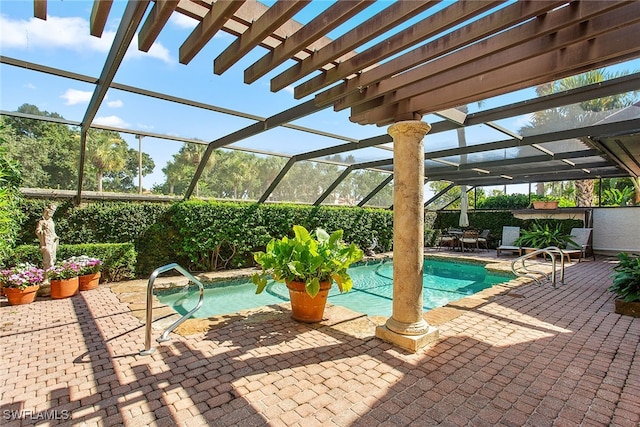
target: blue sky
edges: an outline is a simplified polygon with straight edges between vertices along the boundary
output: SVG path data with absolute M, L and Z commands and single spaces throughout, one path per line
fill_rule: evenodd
M 148 53 L 137 51 L 137 35 L 113 81 L 264 117 L 268 117 L 307 100 L 294 100 L 291 86 L 273 94 L 269 89 L 269 80 L 294 62 L 285 63 L 250 86 L 243 83 L 243 70 L 266 53 L 265 49 L 257 48 L 221 76 L 213 74 L 213 59 L 235 39 L 222 31 L 187 65 L 179 64 L 177 57 L 179 48 L 195 26 L 197 21 L 175 13 Z M 95 77 L 99 76 L 126 3 L 115 0 L 102 39 L 89 35 L 89 19 L 93 2 L 84 0 L 49 0 L 47 21 L 33 18 L 33 1 L 4 1 L 0 1 L 0 50 L 3 55 Z M 211 141 L 252 124 L 252 120 L 202 110 L 110 89 L 93 122 L 105 125 Z M 81 121 L 93 91 L 92 85 L 1 64 L 0 69 L 0 109 L 12 111 L 25 103 L 33 104 L 42 110 L 58 113 L 70 120 Z M 278 128 L 240 142 L 236 146 L 294 154 L 345 143 L 342 141 L 283 128 Z M 386 128 L 356 125 L 348 121 L 349 110 L 335 112 L 329 108 L 323 111 L 299 120 L 295 124 L 359 139 L 386 133 Z M 142 150 L 153 156 L 157 170 L 142 181 L 145 189 L 165 180 L 161 170 L 183 144 L 145 136 Z M 531 89 L 489 100 L 482 105 L 483 110 L 534 96 Z M 467 135 L 469 144 L 504 139 L 504 135 L 486 128 L 481 128 Z M 388 151 L 371 148 L 356 152 L 359 162 L 389 157 Z M 457 144 L 451 134 L 443 133 L 426 138 L 425 144 Z M 326 8 L 330 2 L 316 1 L 295 18 L 305 20 L 314 15 L 314 8 Z M 526 122 L 526 116 L 499 124 L 516 130 Z M 131 147 L 137 149 L 138 143 L 133 134 L 121 133 Z M 383 2 L 375 7 L 377 11 L 391 2 Z M 438 121 L 442 119 L 428 116 L 425 121 Z M 471 112 L 480 107 L 470 104 Z

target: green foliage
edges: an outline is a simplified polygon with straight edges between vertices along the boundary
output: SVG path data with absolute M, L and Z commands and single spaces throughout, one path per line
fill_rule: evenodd
M 349 291 L 352 287 L 352 280 L 346 268 L 363 257 L 363 252 L 353 243 L 346 245 L 342 240 L 344 230 L 338 230 L 329 235 L 325 230 L 318 228 L 315 232 L 316 238 L 313 238 L 307 229 L 299 225 L 294 225 L 293 229 L 295 237 L 291 239 L 285 236 L 281 239 L 272 239 L 267 245 L 265 252 L 259 251 L 254 254 L 255 260 L 262 268 L 262 274 L 255 273 L 251 280 L 257 285 L 256 293 L 260 293 L 265 289 L 267 282 L 266 274 L 271 274 L 274 280 L 288 283 L 296 281 L 305 283 L 306 292 L 312 297 L 316 297 L 320 289 L 320 282 L 335 281 L 338 285 L 340 292 Z
M 16 241 L 19 232 L 22 215 L 19 208 L 21 197 L 20 193 L 18 189 L 22 179 L 21 172 L 17 163 L 8 159 L 6 155 L 7 149 L 5 136 L 7 130 L 3 124 L 0 124 L 0 264 L 1 266 L 10 255 Z
M 135 277 L 137 255 L 133 243 L 124 243 L 112 244 L 109 243 L 105 244 L 94 244 L 60 245 L 57 252 L 57 259 L 61 260 L 84 255 L 102 260 L 103 261 L 102 276 L 105 281 L 118 281 L 130 279 Z M 42 259 L 38 246 L 28 245 L 17 246 L 9 265 L 16 265 L 27 262 L 34 265 L 41 265 Z
M 624 252 L 618 254 L 619 264 L 614 267 L 615 272 L 613 276 L 613 284 L 608 289 L 626 302 L 631 302 L 640 301 L 640 257 L 636 256 L 631 256 Z
M 35 188 L 76 189 L 78 179 L 78 151 L 80 147 L 80 133 L 68 125 L 19 117 L 8 117 L 3 118 L 10 130 L 10 148 L 7 153 L 8 158 L 21 162 L 24 178 L 23 186 Z M 128 148 L 127 144 L 117 132 L 91 129 L 87 137 L 85 172 L 83 179 L 85 189 L 96 190 L 101 182 L 106 190 L 125 192 L 137 192 L 138 162 L 138 150 Z M 18 108 L 18 112 L 53 118 L 63 118 L 58 114 L 40 110 L 34 105 L 24 104 Z M 147 153 L 142 153 L 142 176 L 152 173 L 155 166 L 153 161 Z
M 29 244 L 37 242 L 34 232 L 36 224 L 41 216 L 44 209 L 49 203 L 54 202 L 59 205 L 53 218 L 56 224 L 56 232 L 60 237 L 61 243 L 74 244 L 98 242 L 103 243 L 114 243 L 133 242 L 141 236 L 168 208 L 166 204 L 143 202 L 95 202 L 76 207 L 71 200 L 28 199 L 23 201 L 21 208 L 25 218 L 18 240 L 20 244 Z
M 393 212 L 384 209 L 316 207 L 282 204 L 263 204 L 232 202 L 209 202 L 193 200 L 174 204 L 158 219 L 158 223 L 146 230 L 136 242 L 139 255 L 138 271 L 146 275 L 159 266 L 172 262 L 180 263 L 192 271 L 212 271 L 217 269 L 247 267 L 254 266 L 253 252 L 264 250 L 268 242 L 274 238 L 278 239 L 288 235 L 294 224 L 299 224 L 308 229 L 344 229 L 343 239 L 360 247 L 368 247 L 375 238 L 378 242 L 375 252 L 390 251 L 393 238 Z
M 621 189 L 615 188 L 611 188 L 604 191 L 602 204 L 606 206 L 625 206 L 633 204 L 634 192 L 634 187 L 624 187 Z
M 514 194 L 510 195 L 499 195 L 487 197 L 479 202 L 477 207 L 480 209 L 526 209 L 529 205 L 529 196 L 524 194 Z
M 567 243 L 571 243 L 577 245 L 571 238 L 571 235 L 565 232 L 560 224 L 556 224 L 553 226 L 548 223 L 543 223 L 543 224 L 535 222 L 532 225 L 530 230 L 521 230 L 521 236 L 516 240 L 515 244 L 524 247 L 530 247 L 542 249 L 551 246 L 555 246 L 561 248 L 565 248 Z

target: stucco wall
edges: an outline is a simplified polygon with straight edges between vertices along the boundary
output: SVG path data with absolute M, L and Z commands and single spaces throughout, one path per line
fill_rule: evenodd
M 640 254 L 640 207 L 626 207 L 622 208 L 593 208 L 593 245 L 595 253 L 610 253 L 627 252 Z

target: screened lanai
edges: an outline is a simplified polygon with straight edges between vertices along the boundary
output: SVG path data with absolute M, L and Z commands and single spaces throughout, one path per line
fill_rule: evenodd
M 2 115 L 15 119 L 38 119 L 71 127 L 77 131 L 77 170 L 72 189 L 79 200 L 95 188 L 88 181 L 87 135 L 90 129 L 116 131 L 131 147 L 154 157 L 156 183 L 168 183 L 181 146 L 199 146 L 180 191 L 165 191 L 186 198 L 205 195 L 214 184 L 206 181 L 212 170 L 228 175 L 255 175 L 256 181 L 239 183 L 222 197 L 264 202 L 287 201 L 314 204 L 342 204 L 390 206 L 394 174 L 394 145 L 386 126 L 405 120 L 421 120 L 433 126 L 424 139 L 425 182 L 446 181 L 451 186 L 489 187 L 541 182 L 640 176 L 640 105 L 634 97 L 640 87 L 639 2 L 614 1 L 470 1 L 336 1 L 215 2 L 203 1 L 58 2 L 37 0 L 3 4 L 2 79 Z M 223 163 L 221 152 L 243 152 L 250 155 L 235 163 Z M 26 103 L 55 114 L 47 117 L 19 110 Z M 269 159 L 268 167 L 252 169 L 250 159 Z M 303 194 L 294 187 L 309 181 L 313 188 Z M 628 102 L 609 102 L 623 97 Z

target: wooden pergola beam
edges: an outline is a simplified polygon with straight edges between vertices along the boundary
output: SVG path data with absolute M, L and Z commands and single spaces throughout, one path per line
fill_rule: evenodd
M 47 18 L 47 0 L 34 0 L 34 17 L 44 20 L 48 19 Z
M 424 86 L 417 95 L 394 104 L 385 103 L 384 97 L 374 100 L 379 105 L 373 108 L 369 105 L 363 104 L 352 109 L 351 121 L 363 124 L 375 123 L 379 125 L 391 123 L 396 117 L 412 112 L 425 114 L 481 100 L 486 98 L 567 77 L 580 72 L 614 63 L 635 55 L 640 51 L 640 46 L 634 40 L 640 27 L 637 23 L 605 34 L 569 45 L 560 50 L 551 51 L 519 61 L 511 61 L 510 65 L 505 65 L 481 74 L 473 72 L 480 64 L 473 63 L 466 66 L 466 71 L 471 73 L 466 78 L 454 77 L 451 84 L 431 89 Z
M 97 37 L 102 37 L 103 32 L 108 18 L 113 1 L 111 0 L 94 0 L 90 20 L 90 35 Z
M 327 45 L 323 47 L 304 60 L 286 70 L 271 80 L 271 91 L 277 91 L 313 72 L 348 53 L 357 47 L 364 44 L 404 21 L 409 19 L 440 2 L 441 0 L 422 1 L 404 0 L 399 0 Z
M 442 87 L 473 76 L 493 72 L 501 67 L 555 50 L 561 49 L 571 44 L 601 35 L 617 27 L 631 23 L 640 15 L 640 3 L 631 4 L 625 8 L 620 8 L 621 3 L 580 2 L 573 9 L 571 5 L 547 14 L 543 19 L 536 19 L 477 43 L 393 77 L 336 101 L 333 109 L 340 110 L 354 106 L 381 96 L 385 96 L 384 103 L 395 103 L 436 88 Z
M 310 22 L 294 33 L 273 50 L 261 58 L 245 70 L 244 75 L 244 82 L 248 84 L 252 83 L 290 58 L 291 56 L 305 48 L 313 42 L 323 37 L 328 32 L 337 27 L 373 3 L 373 0 L 359 0 L 355 1 L 345 0 L 340 0 L 333 4 Z
M 472 1 L 468 2 L 457 2 L 433 14 L 416 24 L 390 37 L 355 56 L 295 87 L 294 92 L 294 98 L 299 99 L 341 79 L 359 72 L 381 60 L 397 53 L 408 47 L 425 40 L 462 22 L 486 11 L 502 3 L 502 1 Z
M 146 52 L 150 49 L 162 29 L 166 24 L 172 14 L 179 4 L 180 0 L 156 0 L 156 1 L 140 30 L 138 36 L 138 46 L 139 50 Z
M 214 60 L 214 73 L 219 75 L 223 73 L 244 56 L 248 52 L 263 42 L 264 38 L 268 36 L 306 6 L 311 0 L 279 0 L 255 21 L 251 26 Z
M 246 0 L 219 0 L 212 4 L 210 11 L 206 14 L 184 43 L 179 47 L 179 62 L 183 64 L 188 64 L 195 56 L 224 25 L 243 4 Z
M 494 13 L 476 20 L 463 27 L 436 39 L 384 63 L 380 64 L 322 92 L 316 94 L 315 99 L 318 105 L 333 102 L 361 89 L 404 71 L 475 42 L 494 33 L 511 27 L 523 21 L 539 15 L 559 5 L 562 1 L 550 2 L 518 2 L 499 10 Z

